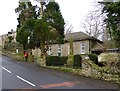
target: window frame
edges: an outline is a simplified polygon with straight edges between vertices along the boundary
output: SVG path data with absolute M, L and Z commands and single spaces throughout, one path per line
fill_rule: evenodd
M 86 43 L 82 42 L 80 44 L 80 54 L 85 54 L 85 44 Z
M 58 52 L 58 56 L 62 56 L 62 46 L 60 45 L 59 44 L 57 52 L 58 50 L 57 54 Z

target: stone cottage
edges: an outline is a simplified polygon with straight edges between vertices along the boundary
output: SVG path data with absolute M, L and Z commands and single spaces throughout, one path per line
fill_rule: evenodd
M 6 41 L 8 41 L 8 36 L 13 36 L 13 38 L 12 42 L 16 42 L 16 31 L 13 31 L 12 34 L 8 35 L 10 34 L 6 34 L 0 35 L 0 44 L 3 48 L 4 46 Z
M 102 44 L 103 42 L 97 39 L 82 32 L 73 32 L 75 33 L 71 33 L 65 34 L 64 40 L 64 44 L 56 44 L 58 43 L 50 44 L 49 46 L 49 50 L 47 52 L 48 55 L 57 56 L 68 56 L 70 52 L 69 40 L 72 39 L 73 41 L 73 49 L 74 55 L 77 54 L 91 54 L 93 52 L 101 52 L 103 48 Z M 6 37 L 8 37 L 6 33 L 5 35 L 0 36 L 0 45 L 4 46 L 5 40 L 6 42 L 8 38 Z M 41 52 L 40 49 L 36 48 L 37 49 L 32 50 L 33 55 L 38 56 L 40 56 Z M 12 34 L 12 35 L 14 38 L 14 40 L 12 41 L 16 42 L 16 34 L 15 30 Z
M 65 44 L 57 44 L 53 43 L 55 44 L 50 44 L 49 46 L 49 50 L 47 52 L 48 55 L 57 56 L 68 56 L 70 52 L 69 40 L 72 39 L 73 41 L 73 51 L 74 55 L 77 54 L 91 54 L 93 50 L 94 52 L 102 47 L 102 44 L 103 42 L 97 39 L 82 32 L 77 32 L 73 33 L 65 34 L 64 43 Z M 36 50 L 32 50 L 33 54 L 33 55 L 38 56 L 40 56 L 41 52 L 40 53 L 40 49 L 34 49 Z M 97 50 L 96 48 L 97 45 Z

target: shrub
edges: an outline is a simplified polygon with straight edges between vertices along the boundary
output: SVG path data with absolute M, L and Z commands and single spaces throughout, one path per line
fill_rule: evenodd
M 49 66 L 54 65 L 55 67 L 58 60 L 58 57 L 56 56 L 47 56 L 46 59 L 46 65 Z
M 94 54 L 88 54 L 89 57 L 91 61 L 92 61 L 96 64 L 98 65 L 98 55 Z
M 81 62 L 82 59 L 80 55 L 74 55 L 74 62 L 73 67 L 76 68 L 81 68 L 82 63 Z
M 61 56 L 63 57 L 59 57 L 60 66 L 61 65 L 67 64 L 68 57 L 66 56 Z
M 56 56 L 47 56 L 46 59 L 46 65 L 49 66 L 62 66 L 67 63 L 67 61 L 68 57 L 62 56 L 64 57 Z

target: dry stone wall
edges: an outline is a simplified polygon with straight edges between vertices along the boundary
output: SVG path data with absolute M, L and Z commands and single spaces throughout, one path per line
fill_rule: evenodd
M 99 66 L 95 64 L 90 60 L 89 59 L 85 60 L 85 57 L 83 61 L 82 59 L 82 71 L 81 71 L 83 75 L 88 76 L 86 77 L 91 77 L 97 79 L 105 80 L 110 81 L 117 83 L 119 83 L 120 85 L 120 75 L 119 64 L 118 66 L 108 67 L 110 66 L 99 67 Z

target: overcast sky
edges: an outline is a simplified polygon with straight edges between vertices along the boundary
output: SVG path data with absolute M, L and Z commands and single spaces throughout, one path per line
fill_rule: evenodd
M 88 13 L 89 11 L 93 9 L 93 4 L 91 3 L 95 0 L 57 0 L 55 1 L 59 3 L 60 7 L 64 20 L 72 24 L 74 28 L 73 31 L 73 32 L 84 31 L 80 26 L 80 23 L 83 19 Z M 16 27 L 18 23 L 17 20 L 17 15 L 15 13 L 15 8 L 18 7 L 18 1 L 20 0 L 1 0 L 0 3 L 0 35 L 5 34 L 12 29 L 15 30 L 16 30 Z M 33 1 L 33 4 L 36 4 L 37 2 L 33 0 L 30 1 Z

